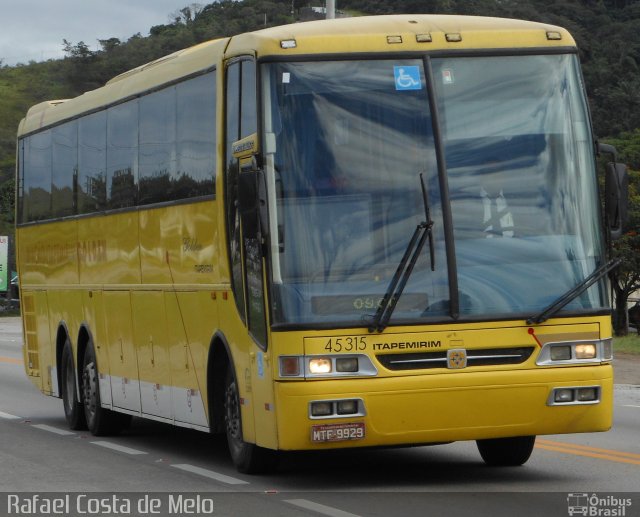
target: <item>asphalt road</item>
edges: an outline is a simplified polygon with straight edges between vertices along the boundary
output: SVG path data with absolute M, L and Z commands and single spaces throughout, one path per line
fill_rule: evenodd
M 0 515 L 46 515 L 43 499 L 68 497 L 69 512 L 60 515 L 251 515 L 265 516 L 326 515 L 337 517 L 364 516 L 444 515 L 449 516 L 568 515 L 570 507 L 579 512 L 591 505 L 597 510 L 625 510 L 616 514 L 602 512 L 589 515 L 640 515 L 640 386 L 616 384 L 614 428 L 606 433 L 540 437 L 530 461 L 521 468 L 490 468 L 483 465 L 474 443 L 466 442 L 440 446 L 399 449 L 285 454 L 277 472 L 267 476 L 248 476 L 237 473 L 228 458 L 225 441 L 205 434 L 138 419 L 122 436 L 98 438 L 87 433 L 67 430 L 61 400 L 41 395 L 24 375 L 18 319 L 0 319 Z

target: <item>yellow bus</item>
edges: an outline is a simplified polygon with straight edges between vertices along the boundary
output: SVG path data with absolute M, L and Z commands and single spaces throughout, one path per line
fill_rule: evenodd
M 606 284 L 606 234 L 619 222 L 616 192 L 609 196 L 607 231 L 600 215 L 594 144 L 575 42 L 564 28 L 523 21 L 463 16 L 401 15 L 321 21 L 282 26 L 203 43 L 131 70 L 76 98 L 32 106 L 18 129 L 17 261 L 20 279 L 26 373 L 42 393 L 63 399 L 68 426 L 101 435 L 121 431 L 133 415 L 226 436 L 233 461 L 241 472 L 259 472 L 274 467 L 278 451 L 429 444 L 476 439 L 483 460 L 492 465 L 519 465 L 527 461 L 537 435 L 608 430 L 612 422 L 612 334 Z M 621 166 L 609 164 L 613 185 L 622 177 Z

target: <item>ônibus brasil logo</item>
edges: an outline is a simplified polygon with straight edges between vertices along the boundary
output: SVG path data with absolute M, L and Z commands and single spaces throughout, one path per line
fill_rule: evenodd
M 599 496 L 594 493 L 569 493 L 567 497 L 568 511 L 569 516 L 580 515 L 587 517 L 625 517 L 627 508 L 632 505 L 631 499 L 619 497 L 611 495 L 603 496 Z

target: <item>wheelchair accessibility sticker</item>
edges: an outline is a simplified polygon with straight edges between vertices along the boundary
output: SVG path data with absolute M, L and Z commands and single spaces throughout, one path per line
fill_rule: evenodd
M 394 66 L 394 73 L 396 90 L 402 91 L 405 90 L 418 90 L 422 89 L 422 85 L 420 75 L 420 66 Z

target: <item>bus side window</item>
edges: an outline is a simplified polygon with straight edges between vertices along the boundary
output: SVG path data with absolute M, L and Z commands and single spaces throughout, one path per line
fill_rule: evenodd
M 29 222 L 48 219 L 51 217 L 51 187 L 52 183 L 51 168 L 52 153 L 51 149 L 52 143 L 51 129 L 30 136 L 25 139 L 23 178 L 22 183 L 22 222 Z
M 53 128 L 52 133 L 52 190 L 51 199 L 52 211 L 51 215 L 55 218 L 68 216 L 76 214 L 76 192 L 78 169 L 77 147 L 78 141 L 78 121 L 72 121 Z
M 137 199 L 138 141 L 138 99 L 109 108 L 107 116 L 107 209 L 115 209 L 135 206 Z

